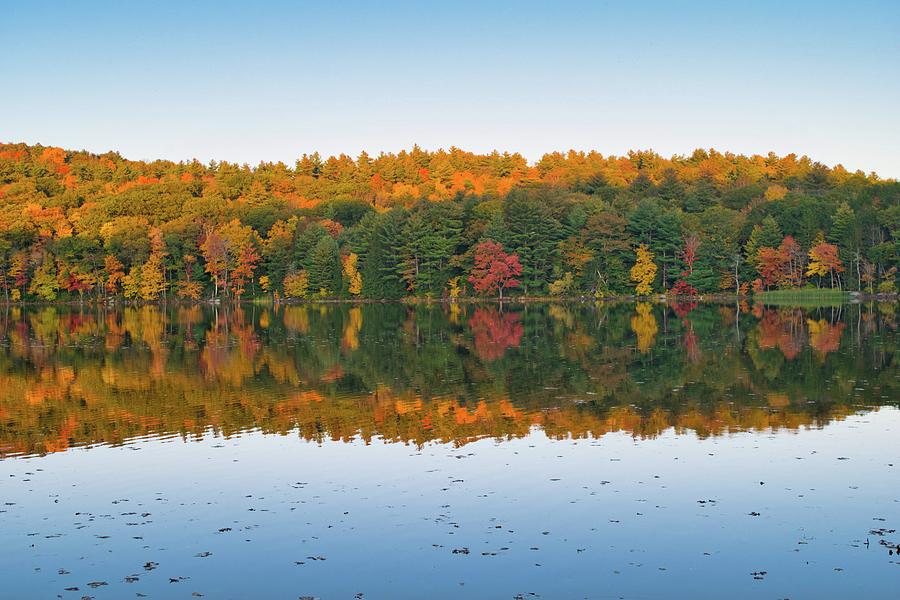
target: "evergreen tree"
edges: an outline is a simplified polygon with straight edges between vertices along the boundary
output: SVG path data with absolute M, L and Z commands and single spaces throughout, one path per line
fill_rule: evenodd
M 318 223 L 314 223 L 309 225 L 299 233 L 296 238 L 296 242 L 293 246 L 293 263 L 297 265 L 303 265 L 308 266 L 311 252 L 316 246 L 322 237 L 327 237 L 328 233 L 326 229 Z
M 363 262 L 362 274 L 363 286 L 363 295 L 367 297 L 389 299 L 398 299 L 404 295 L 405 289 L 397 267 L 400 262 L 400 250 L 403 245 L 403 231 L 405 216 L 400 208 L 379 215 L 371 221 L 371 228 L 367 236 L 367 249 Z
M 760 224 L 753 227 L 751 234 L 745 246 L 745 254 L 749 262 L 753 262 L 759 249 L 763 247 L 772 248 L 778 247 L 783 238 L 782 230 L 774 218 L 770 215 L 765 217 Z
M 842 202 L 832 217 L 832 226 L 828 236 L 829 240 L 839 248 L 839 256 L 847 268 L 850 285 L 859 290 L 861 273 L 860 264 L 862 259 L 860 234 L 856 214 L 847 202 Z
M 683 206 L 685 198 L 685 187 L 678 179 L 674 169 L 667 169 L 663 175 L 663 179 L 657 187 L 656 195 L 664 201 L 667 206 L 674 208 Z
M 551 279 L 554 261 L 557 253 L 558 243 L 563 237 L 564 230 L 559 221 L 549 215 L 545 204 L 537 199 L 523 194 L 510 197 L 504 206 L 505 244 L 511 252 L 518 255 L 523 268 L 521 283 L 526 295 L 531 294 L 538 294 L 546 290 Z
M 659 267 L 659 275 L 662 287 L 667 289 L 678 274 L 678 267 L 677 252 L 681 245 L 681 221 L 679 212 L 662 207 L 658 201 L 651 199 L 646 199 L 639 202 L 629 215 L 628 230 L 634 237 L 638 243 L 645 244 L 654 255 Z
M 603 210 L 590 216 L 582 233 L 585 245 L 594 253 L 594 259 L 586 268 L 585 278 L 594 290 L 604 293 L 628 293 L 630 284 L 627 264 L 631 261 L 632 249 L 629 237 L 626 231 L 627 219 L 611 211 Z
M 438 296 L 443 292 L 452 274 L 450 262 L 462 240 L 462 207 L 456 203 L 440 205 L 429 203 L 422 205 L 407 219 L 403 235 L 405 242 L 402 248 L 403 257 L 401 274 L 408 283 L 408 288 L 418 295 L 427 295 Z
M 309 286 L 312 291 L 323 295 L 333 295 L 339 293 L 342 288 L 341 273 L 342 267 L 339 254 L 338 243 L 330 236 L 326 235 L 320 238 L 309 254 L 308 263 Z

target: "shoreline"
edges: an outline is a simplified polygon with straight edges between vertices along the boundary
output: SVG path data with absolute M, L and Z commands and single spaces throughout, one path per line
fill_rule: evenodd
M 637 303 L 641 302 L 664 303 L 694 302 L 709 304 L 718 304 L 747 301 L 753 301 L 764 304 L 790 304 L 786 300 L 769 301 L 757 294 L 740 295 L 732 294 L 702 294 L 695 296 L 674 296 L 662 294 L 655 294 L 650 296 L 618 295 L 600 297 L 588 296 L 514 296 L 503 298 L 470 296 L 454 298 L 426 298 L 408 297 L 397 299 L 382 299 L 360 298 L 280 299 L 276 302 L 269 298 L 254 297 L 240 300 L 218 300 L 210 299 L 200 300 L 166 299 L 155 301 L 100 300 L 94 299 L 81 301 L 75 300 L 46 302 L 42 301 L 0 301 L 0 306 L 8 307 L 45 306 L 137 307 L 150 306 L 227 306 L 240 305 L 285 306 L 335 304 L 403 304 L 407 305 L 500 304 L 577 303 Z M 869 294 L 852 291 L 843 293 L 842 304 L 855 304 L 867 302 L 900 302 L 900 294 Z M 816 291 L 812 291 L 807 297 L 797 299 L 798 303 L 815 299 Z M 822 302 L 833 302 L 833 298 L 824 297 Z

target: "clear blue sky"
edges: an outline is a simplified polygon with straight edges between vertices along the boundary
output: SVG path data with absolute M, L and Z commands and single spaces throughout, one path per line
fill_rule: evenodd
M 223 159 L 254 164 L 264 159 L 291 162 L 303 152 L 353 153 L 406 149 L 416 143 L 429 150 L 454 145 L 475 151 L 519 150 L 531 160 L 552 149 L 595 149 L 607 154 L 650 148 L 667 155 L 706 146 L 746 153 L 804 153 L 823 162 L 900 178 L 900 1 L 826 2 L 515 2 L 233 2 L 43 1 L 0 0 L 0 139 L 103 151 L 114 148 L 130 158 Z

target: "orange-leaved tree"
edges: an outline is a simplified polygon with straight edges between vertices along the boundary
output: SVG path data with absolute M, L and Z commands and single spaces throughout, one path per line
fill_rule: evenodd
M 227 265 L 228 267 L 226 242 L 222 236 L 212 228 L 206 228 L 200 247 L 205 263 L 205 271 L 209 273 L 213 280 L 213 290 L 214 296 L 218 296 L 218 291 L 220 287 L 220 278 L 224 277 L 227 286 Z
M 821 242 L 814 245 L 809 251 L 808 255 L 810 259 L 807 270 L 806 275 L 822 277 L 826 275 L 830 275 L 831 287 L 833 288 L 835 284 L 836 274 L 838 286 L 840 287 L 840 273 L 844 271 L 842 263 L 839 257 L 838 248 L 834 245 L 825 242 Z

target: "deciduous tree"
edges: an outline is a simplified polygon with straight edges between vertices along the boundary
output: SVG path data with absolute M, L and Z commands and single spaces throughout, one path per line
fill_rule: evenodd
M 820 278 L 828 275 L 830 278 L 831 288 L 835 287 L 835 280 L 840 288 L 840 273 L 844 271 L 841 259 L 839 257 L 837 247 L 826 242 L 820 242 L 813 246 L 809 251 L 809 261 L 806 274 L 808 276 L 816 276 Z
M 476 245 L 474 251 L 474 265 L 471 270 L 468 280 L 479 294 L 492 294 L 496 291 L 502 301 L 504 289 L 518 287 L 521 282 L 517 279 L 522 273 L 523 269 L 516 254 L 507 254 L 499 243 L 489 240 L 485 240 Z
M 652 284 L 656 277 L 657 267 L 653 260 L 653 255 L 645 244 L 640 244 L 636 250 L 636 261 L 630 272 L 631 279 L 636 283 L 635 291 L 638 296 L 645 296 L 652 293 Z

